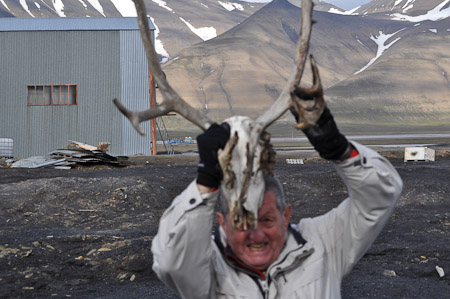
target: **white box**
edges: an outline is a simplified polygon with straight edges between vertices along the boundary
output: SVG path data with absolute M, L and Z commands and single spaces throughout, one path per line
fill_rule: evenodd
M 0 138 L 0 157 L 13 157 L 13 139 L 9 138 Z
M 406 147 L 405 150 L 404 161 L 435 161 L 435 150 L 425 147 Z

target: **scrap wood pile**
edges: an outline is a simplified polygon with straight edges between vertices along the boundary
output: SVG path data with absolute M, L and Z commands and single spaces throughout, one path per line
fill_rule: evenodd
M 69 169 L 76 165 L 99 164 L 118 166 L 124 166 L 128 158 L 125 156 L 112 156 L 107 153 L 110 144 L 106 142 L 101 142 L 97 147 L 75 141 L 69 140 L 70 144 L 63 149 L 54 150 L 46 156 L 32 157 L 26 159 L 22 159 L 16 162 L 11 165 L 12 168 L 46 168 Z

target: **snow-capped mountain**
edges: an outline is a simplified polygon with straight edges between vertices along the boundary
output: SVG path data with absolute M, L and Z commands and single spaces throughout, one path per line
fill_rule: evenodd
M 237 25 L 262 7 L 266 3 L 253 3 L 238 1 L 192 0 L 188 1 L 172 0 L 144 0 L 148 13 L 157 28 L 157 45 L 158 53 L 164 57 L 169 57 L 186 47 L 214 37 Z M 132 0 L 37 0 L 33 1 L 27 0 L 0 0 L 0 16 L 4 17 L 13 16 L 21 18 L 56 17 L 136 17 L 136 12 Z
M 366 4 L 345 13 L 360 15 L 379 14 L 387 18 L 397 18 L 401 16 L 429 18 L 435 18 L 438 10 L 441 14 L 448 15 L 448 11 L 450 8 L 450 0 L 374 0 Z
M 317 23 L 313 28 L 310 52 L 314 55 L 320 67 L 322 80 L 329 102 L 341 123 L 382 123 L 391 125 L 418 124 L 450 124 L 450 17 L 433 21 L 413 22 L 397 18 L 383 19 L 378 17 L 334 14 L 316 11 L 313 16 Z M 295 55 L 295 44 L 298 38 L 300 9 L 287 0 L 274 0 L 243 22 L 218 37 L 185 49 L 163 66 L 176 90 L 194 106 L 219 118 L 239 113 L 256 116 L 269 107 L 280 93 L 290 73 Z M 432 5 L 424 15 L 436 8 Z M 446 12 L 444 6 L 441 11 Z
M 173 0 L 144 0 L 148 13 L 156 27 L 157 41 L 157 50 L 164 61 L 182 49 L 191 45 L 213 38 L 240 23 L 266 4 L 257 2 L 218 0 L 191 0 L 187 1 Z M 27 0 L 0 0 L 0 17 L 30 17 L 34 18 L 43 17 L 136 17 L 136 12 L 132 0 L 37 0 L 33 1 Z M 335 6 L 325 2 L 317 0 L 315 9 L 321 11 L 327 11 Z M 290 0 L 294 3 L 300 3 L 300 0 Z

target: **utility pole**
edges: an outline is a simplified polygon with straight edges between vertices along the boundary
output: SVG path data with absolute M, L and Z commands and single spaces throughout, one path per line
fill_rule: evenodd
M 154 81 L 153 76 L 150 70 L 149 71 L 150 91 L 150 107 L 152 108 L 155 106 L 156 102 L 155 103 L 155 98 Z M 156 140 L 156 123 L 154 118 L 151 119 L 152 140 L 152 155 L 157 155 Z

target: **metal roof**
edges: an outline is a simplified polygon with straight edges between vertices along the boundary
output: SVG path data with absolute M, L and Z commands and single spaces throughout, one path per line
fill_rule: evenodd
M 104 31 L 139 30 L 138 25 L 137 18 L 125 17 L 123 18 L 0 18 L 0 32 L 5 31 L 85 31 Z M 149 18 L 149 26 L 151 30 L 156 29 Z

